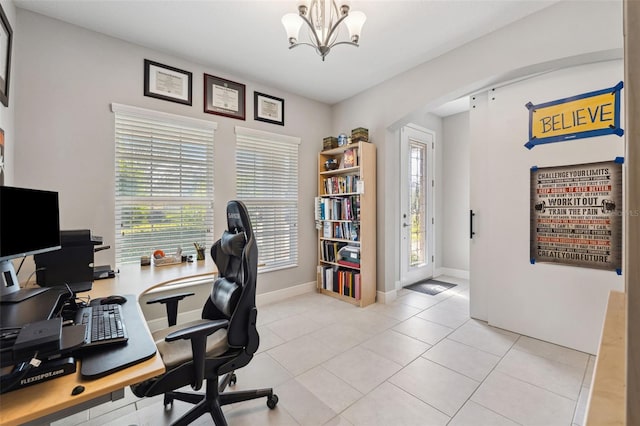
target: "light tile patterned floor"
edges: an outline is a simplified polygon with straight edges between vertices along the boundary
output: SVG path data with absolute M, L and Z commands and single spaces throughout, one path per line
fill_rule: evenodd
M 453 278 L 437 277 L 457 286 L 434 297 L 403 289 L 393 303 L 386 305 L 377 304 L 361 309 L 320 294 L 310 293 L 259 308 L 258 323 L 262 345 L 250 365 L 237 371 L 237 389 L 273 387 L 281 400 L 275 410 L 268 409 L 264 399 L 238 404 L 224 408 L 229 425 L 328 425 L 336 426 L 407 425 L 493 426 L 510 425 L 582 425 L 595 360 L 593 356 L 492 327 L 483 322 L 469 318 L 467 281 Z M 124 399 L 102 405 L 55 422 L 56 426 L 87 425 L 166 425 L 187 410 L 190 405 L 177 402 L 172 410 L 165 411 L 160 397 L 137 400 L 127 389 Z M 213 425 L 209 416 L 202 416 L 195 425 Z

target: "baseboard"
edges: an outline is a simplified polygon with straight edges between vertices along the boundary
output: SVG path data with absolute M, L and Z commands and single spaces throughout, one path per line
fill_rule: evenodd
M 440 276 L 441 275 L 445 275 L 456 278 L 465 279 L 469 280 L 469 272 L 468 270 L 464 270 L 449 268 L 439 268 L 434 272 L 434 277 Z
M 310 282 L 293 286 L 283 289 L 265 293 L 259 294 L 256 297 L 256 306 L 261 306 L 280 301 L 284 299 L 303 294 L 313 292 L 316 290 L 316 281 Z
M 377 295 L 376 302 L 378 303 L 385 304 L 389 304 L 396 300 L 397 296 L 397 290 L 395 289 L 387 292 L 377 291 Z

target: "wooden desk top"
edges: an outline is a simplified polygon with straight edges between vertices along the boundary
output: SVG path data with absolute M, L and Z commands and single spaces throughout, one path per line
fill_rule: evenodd
M 25 388 L 0 395 L 0 425 L 15 425 L 31 421 L 67 408 L 75 406 L 161 374 L 165 371 L 164 365 L 158 353 L 153 358 L 107 376 L 93 380 L 83 379 L 80 374 L 80 365 L 77 366 L 77 372 Z M 215 265 L 211 259 L 204 261 L 157 267 L 152 266 L 126 265 L 115 278 L 95 281 L 90 296 L 94 298 L 117 294 L 134 294 L 138 296 L 153 288 L 191 278 L 215 276 L 216 272 Z M 71 390 L 79 384 L 85 386 L 85 392 L 72 397 Z M 141 317 L 143 311 L 138 307 Z
M 625 404 L 626 396 L 626 294 L 618 291 L 611 291 L 609 297 L 592 383 L 585 426 L 618 425 L 622 426 L 626 424 L 626 408 Z
M 201 261 L 187 262 L 175 265 L 159 266 L 142 266 L 135 264 L 131 264 L 121 267 L 115 278 L 99 280 L 94 281 L 92 290 L 89 294 L 92 298 L 103 297 L 115 294 L 136 294 L 138 297 L 146 292 L 155 288 L 185 280 L 203 277 L 213 277 L 217 272 L 215 264 L 210 256 L 206 256 L 206 261 Z

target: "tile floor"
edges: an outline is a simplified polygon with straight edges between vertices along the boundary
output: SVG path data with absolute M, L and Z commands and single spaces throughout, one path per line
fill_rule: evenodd
M 280 401 L 275 410 L 268 410 L 264 399 L 242 403 L 224 408 L 229 425 L 422 425 L 476 426 L 509 425 L 582 425 L 595 360 L 594 356 L 491 327 L 481 321 L 470 319 L 468 305 L 468 282 L 441 276 L 439 280 L 457 283 L 456 287 L 434 297 L 403 289 L 395 302 L 385 305 L 377 304 L 361 309 L 324 295 L 310 293 L 260 307 L 258 319 L 261 342 L 260 350 L 248 366 L 237 371 L 237 389 L 273 387 Z M 124 399 L 102 405 L 55 422 L 56 426 L 85 425 L 168 425 L 190 406 L 176 401 L 172 410 L 164 410 L 161 398 L 136 399 L 127 388 Z M 195 424 L 214 424 L 209 416 L 202 416 Z

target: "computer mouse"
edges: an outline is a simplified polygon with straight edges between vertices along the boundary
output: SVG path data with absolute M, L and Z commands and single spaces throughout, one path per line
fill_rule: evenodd
M 100 304 L 104 305 L 105 304 L 124 304 L 127 300 L 124 296 L 118 295 L 112 295 L 101 299 Z
M 73 395 L 77 395 L 81 393 L 85 390 L 85 387 L 81 385 L 77 385 L 79 386 L 74 387 L 71 393 Z

